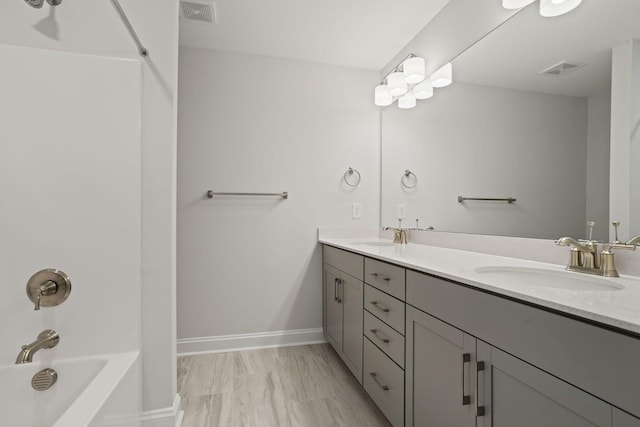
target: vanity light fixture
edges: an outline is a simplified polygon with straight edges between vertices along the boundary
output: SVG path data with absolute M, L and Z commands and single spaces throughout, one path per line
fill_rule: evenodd
M 417 99 L 427 99 L 432 97 L 434 93 L 434 87 L 441 88 L 452 84 L 452 66 L 450 62 L 446 64 L 429 77 L 426 76 L 425 60 L 412 53 L 407 56 L 386 75 L 378 86 L 376 86 L 374 93 L 374 99 L 375 105 L 384 107 L 390 105 L 397 99 L 399 108 L 406 109 L 415 107 Z
M 571 11 L 581 4 L 582 0 L 540 0 L 539 11 L 540 15 L 544 17 L 554 17 L 562 15 Z M 520 9 L 534 2 L 536 0 L 502 0 L 502 6 L 507 9 Z

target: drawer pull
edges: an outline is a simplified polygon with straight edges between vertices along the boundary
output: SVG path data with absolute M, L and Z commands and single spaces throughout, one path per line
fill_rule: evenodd
M 470 395 L 466 395 L 465 392 L 465 376 L 466 371 L 465 369 L 465 365 L 471 361 L 471 354 L 469 353 L 463 353 L 462 356 L 462 405 L 465 406 L 470 404 Z
M 485 365 L 483 361 L 478 361 L 476 365 L 476 374 L 475 391 L 476 409 L 475 407 L 476 417 L 485 416 L 485 407 L 479 405 L 479 373 L 485 370 Z
M 382 275 L 378 273 L 371 273 L 372 276 L 374 276 L 374 278 L 378 280 L 382 280 L 386 282 L 390 282 L 391 278 L 387 276 Z
M 390 309 L 386 307 L 382 304 L 376 301 L 370 301 L 371 306 L 372 305 L 379 310 L 385 313 L 389 313 L 390 311 Z
M 377 338 L 381 341 L 386 344 L 387 344 L 391 341 L 389 339 L 384 337 L 380 334 L 378 330 L 374 329 L 370 329 L 370 332 Z
M 389 387 L 380 383 L 377 378 L 377 374 L 374 372 L 370 372 L 369 374 L 372 378 L 373 380 L 382 390 L 387 391 L 389 390 Z

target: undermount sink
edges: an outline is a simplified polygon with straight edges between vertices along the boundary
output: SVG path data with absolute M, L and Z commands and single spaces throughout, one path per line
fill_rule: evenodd
M 352 244 L 357 245 L 359 245 L 375 247 L 383 247 L 392 246 L 395 244 L 391 242 L 381 241 L 363 241 L 361 242 L 356 242 Z
M 474 271 L 483 275 L 490 276 L 498 280 L 506 280 L 515 285 L 520 285 L 570 290 L 593 291 L 616 291 L 624 289 L 624 286 L 612 280 L 602 277 L 573 272 L 565 271 L 535 268 L 503 266 L 487 266 L 476 268 Z

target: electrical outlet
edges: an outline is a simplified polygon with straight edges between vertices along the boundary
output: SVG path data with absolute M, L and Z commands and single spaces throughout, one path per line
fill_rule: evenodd
M 362 217 L 362 204 L 360 203 L 353 203 L 352 208 L 352 218 L 355 219 L 361 219 Z
M 397 218 L 400 219 L 405 219 L 406 217 L 406 205 L 404 204 L 397 204 Z

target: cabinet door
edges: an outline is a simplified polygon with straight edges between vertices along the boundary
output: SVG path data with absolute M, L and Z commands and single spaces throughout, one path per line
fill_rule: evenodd
M 489 375 L 492 384 L 491 411 L 477 425 L 485 427 L 594 427 L 612 427 L 611 406 L 575 387 L 559 379 L 485 343 L 478 341 L 478 358 L 484 357 L 487 368 L 483 375 Z
M 325 316 L 324 320 L 325 324 L 325 334 L 328 340 L 339 354 L 342 350 L 342 342 L 343 308 L 341 300 L 339 296 L 339 271 L 325 264 L 324 269 L 324 284 L 323 286 L 325 306 Z
M 344 356 L 345 362 L 359 382 L 362 383 L 362 365 L 363 343 L 363 282 L 357 279 L 343 274 L 338 283 L 338 292 L 342 301 L 343 309 L 342 351 Z
M 640 419 L 634 417 L 615 408 L 613 410 L 613 427 L 640 427 Z
M 413 427 L 435 426 L 440 427 L 475 427 L 475 418 L 473 389 L 475 385 L 472 378 L 475 364 L 475 338 L 410 306 L 407 306 L 406 335 L 406 390 L 405 397 L 406 425 Z

